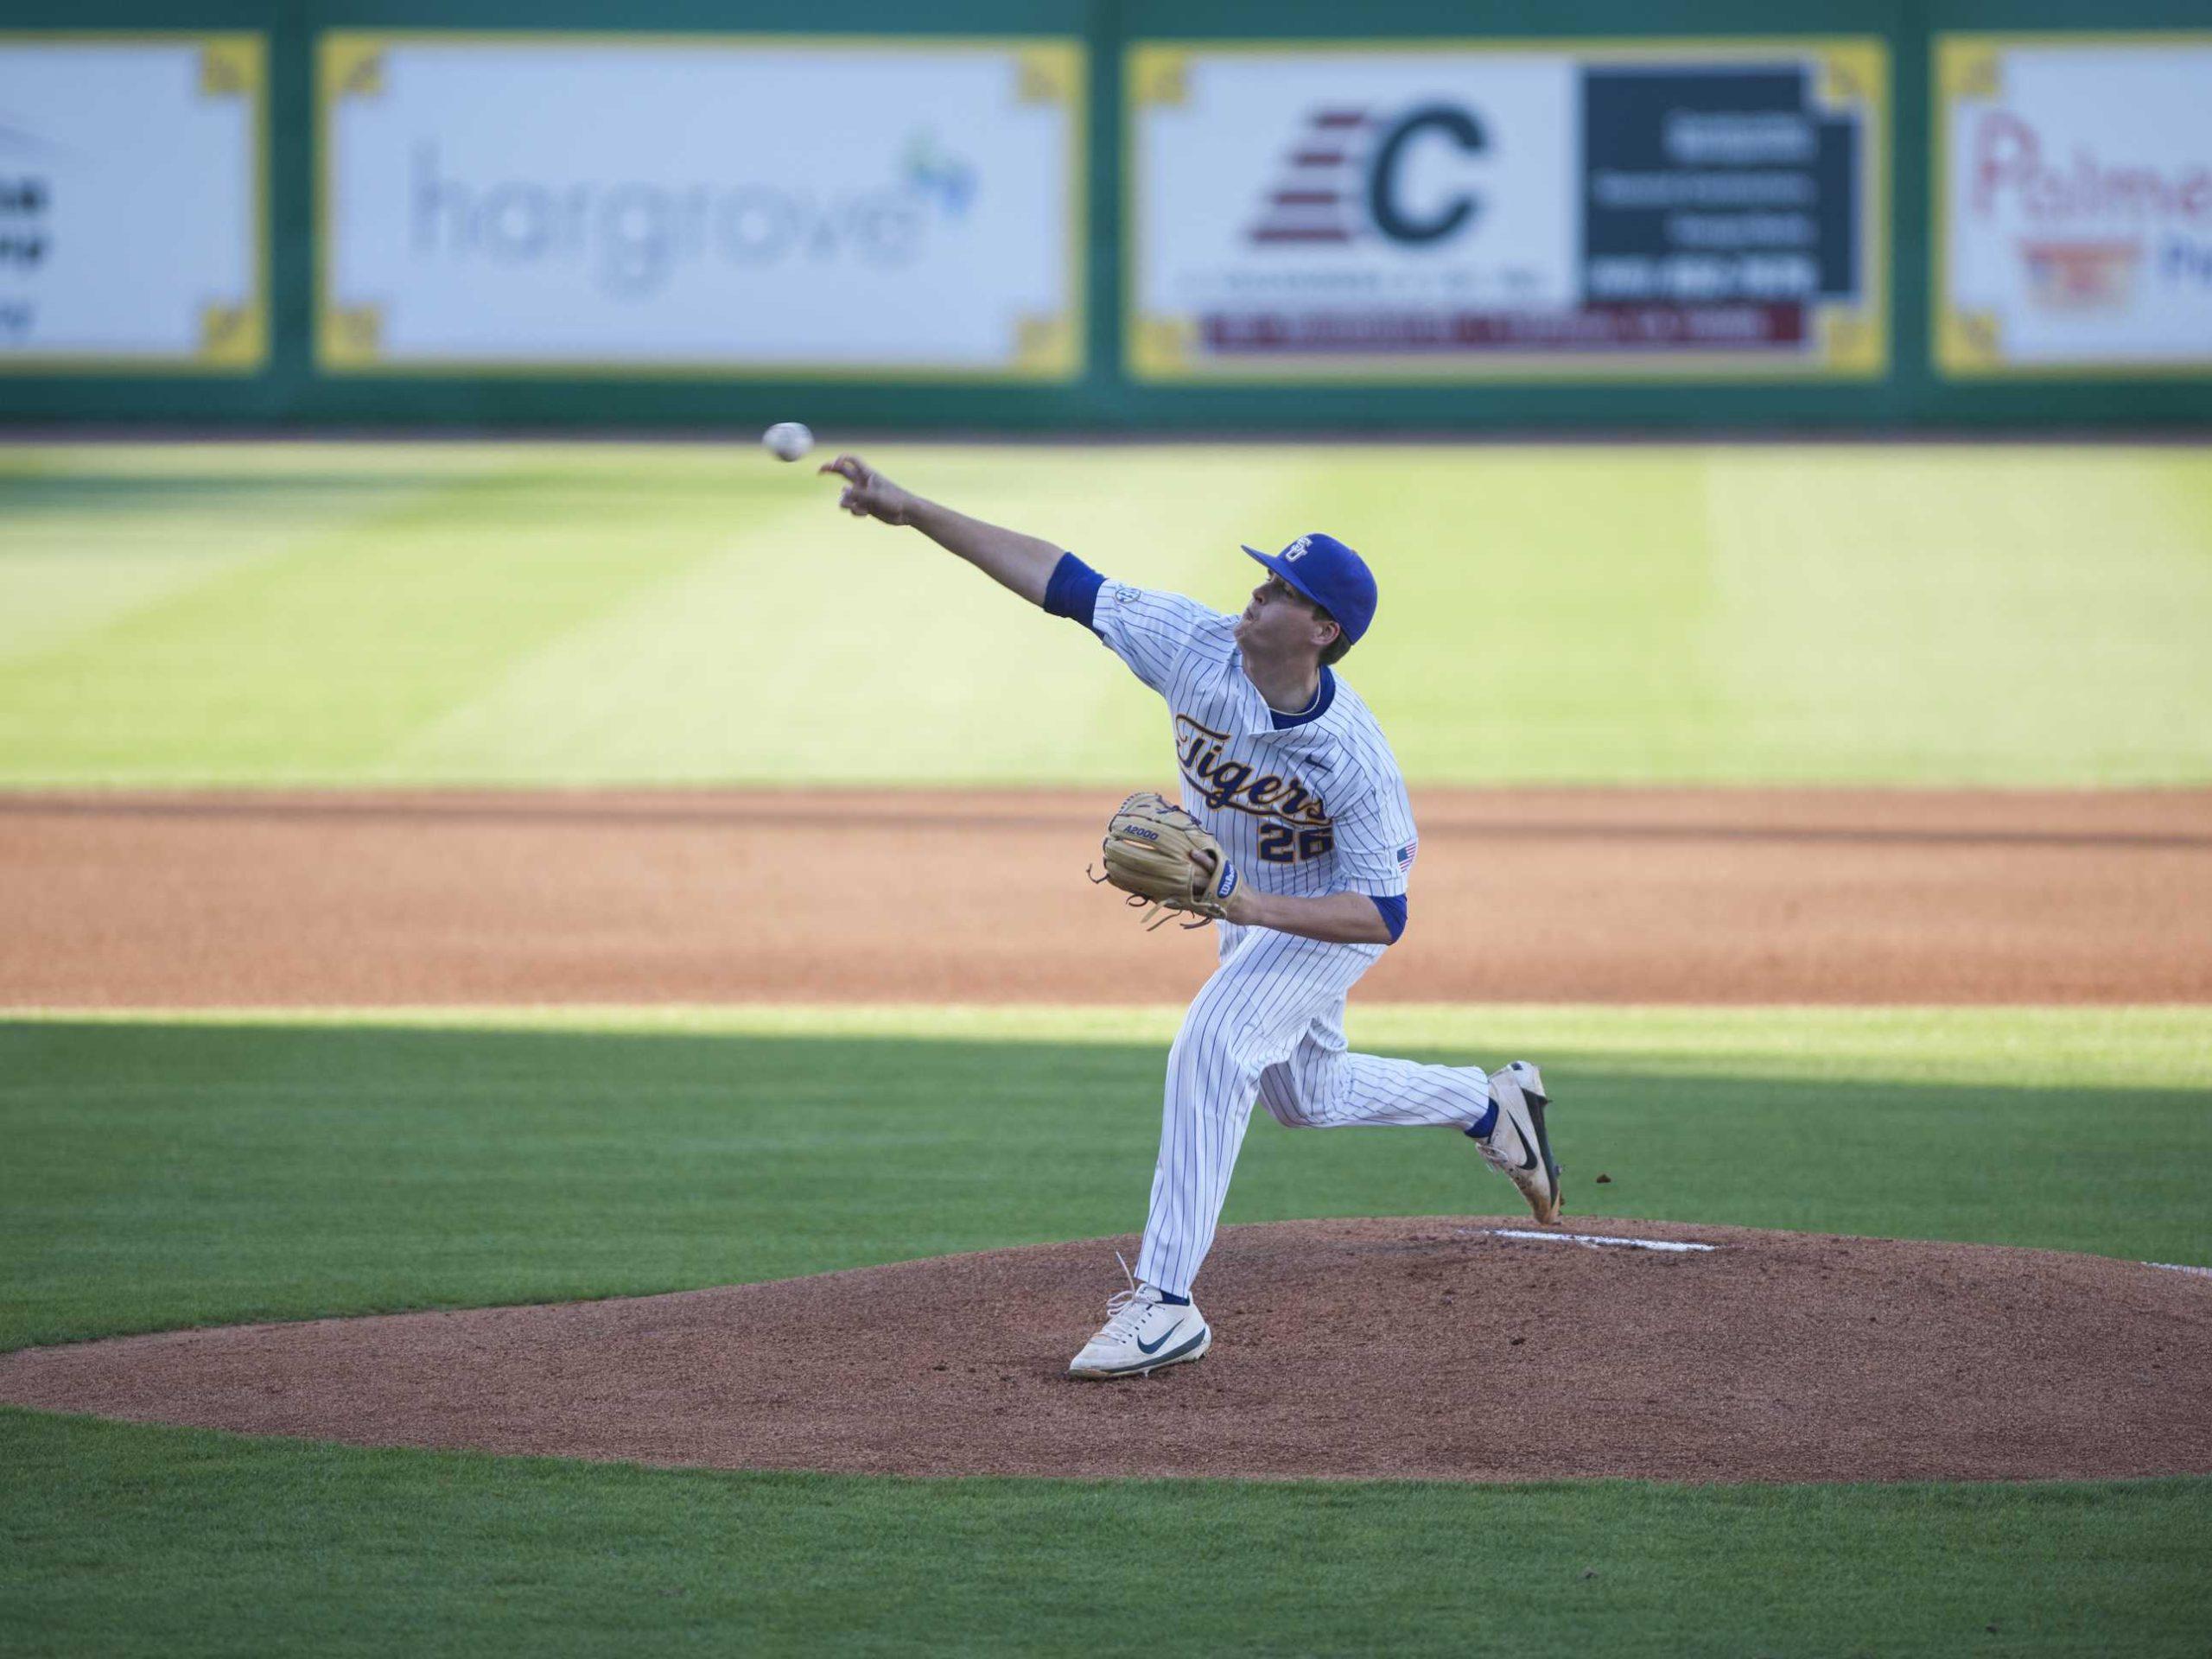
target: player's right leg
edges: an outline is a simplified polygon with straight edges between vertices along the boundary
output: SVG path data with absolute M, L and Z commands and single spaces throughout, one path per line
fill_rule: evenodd
M 1468 1127 L 1488 1113 L 1494 1099 L 1486 1077 L 1478 1069 L 1447 1066 L 1347 1052 L 1340 1027 L 1332 1020 L 1317 1021 L 1287 1059 L 1270 1068 L 1262 1080 L 1261 1099 L 1273 1116 L 1290 1128 L 1401 1125 Z
M 1518 1061 L 1493 1073 L 1347 1052 L 1338 1015 L 1317 1019 L 1287 1060 L 1268 1068 L 1260 1080 L 1260 1099 L 1275 1119 L 1294 1128 L 1452 1123 L 1472 1139 L 1486 1161 L 1513 1182 L 1539 1222 L 1556 1221 L 1561 1208 L 1560 1171 L 1551 1150 L 1545 1113 L 1550 1103 L 1535 1065 Z

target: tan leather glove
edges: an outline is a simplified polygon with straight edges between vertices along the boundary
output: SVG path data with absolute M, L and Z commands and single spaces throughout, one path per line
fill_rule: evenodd
M 1111 816 L 1103 843 L 1104 874 L 1091 879 L 1106 881 L 1129 894 L 1131 906 L 1159 906 L 1160 913 L 1150 925 L 1156 929 L 1173 912 L 1198 918 L 1185 925 L 1200 926 L 1205 919 L 1227 919 L 1226 902 L 1239 883 L 1239 874 L 1223 847 L 1194 815 L 1152 791 L 1131 794 Z

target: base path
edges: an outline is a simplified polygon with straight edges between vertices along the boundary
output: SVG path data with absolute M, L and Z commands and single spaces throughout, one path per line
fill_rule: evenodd
M 1087 1383 L 1065 1377 L 1065 1363 L 1102 1317 L 1119 1240 L 997 1251 L 760 1285 L 639 1299 L 207 1330 L 22 1351 L 0 1357 L 0 1402 L 122 1418 L 347 1441 L 699 1465 L 934 1475 L 1320 1477 L 1506 1480 L 1616 1476 L 1716 1482 L 2097 1478 L 2212 1473 L 2212 1280 L 2109 1259 L 2045 1252 L 1578 1218 L 1578 1231 L 1717 1245 L 1686 1255 L 1502 1236 L 1525 1217 L 1299 1222 L 1225 1230 L 1209 1266 L 1202 1306 L 1217 1330 L 1212 1354 L 1147 1378 Z
M 1088 791 L 0 795 L 0 1006 L 168 1006 L 766 1001 L 1175 1001 L 1192 992 L 1211 966 L 1210 932 L 1149 934 L 1083 875 L 1118 791 Z M 1373 1000 L 1755 1002 L 2137 1002 L 2212 999 L 2212 791 L 1929 792 L 1589 790 L 1417 792 L 1421 841 L 1408 933 L 1357 993 Z

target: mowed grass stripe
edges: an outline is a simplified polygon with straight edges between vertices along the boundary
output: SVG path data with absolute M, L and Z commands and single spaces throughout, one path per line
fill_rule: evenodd
M 842 518 L 826 483 L 742 446 L 312 446 L 19 449 L 0 458 L 0 616 L 36 604 L 44 647 L 0 664 L 0 783 L 1118 782 L 1157 776 L 1165 751 L 1159 706 L 1104 651 L 912 537 Z M 2161 783 L 2212 779 L 2212 453 L 2187 448 L 1185 446 L 937 446 L 893 442 L 873 454 L 903 480 L 974 512 L 1059 541 L 1106 572 L 1236 608 L 1256 573 L 1236 549 L 1331 528 L 1374 556 L 1384 595 L 1376 630 L 1346 664 L 1416 784 L 1546 782 Z M 321 478 L 329 502 L 372 503 L 264 560 L 206 567 L 204 581 L 118 577 L 116 563 L 171 544 L 249 543 Z
M 13 1651 L 114 1656 L 300 1652 L 342 1655 L 621 1652 L 1403 1655 L 2111 1653 L 2198 1656 L 2212 1599 L 2203 1572 L 2212 1482 L 1691 1490 L 1623 1482 L 1500 1489 L 1433 1484 L 869 1480 L 784 1474 L 722 1474 L 269 1441 L 0 1411 L 0 1520 L 16 1548 L 0 1556 L 0 1639 Z
M 9 1262 L 0 1346 L 194 1324 L 638 1294 L 760 1280 L 962 1250 L 1128 1232 L 1141 1225 L 1157 1130 L 1166 1010 L 1066 1041 L 1032 1011 L 932 1029 L 819 1029 L 783 1009 L 509 1015 L 503 1026 L 422 1020 L 20 1018 L 0 1025 L 0 1258 Z M 1573 1212 L 2077 1249 L 2139 1259 L 2203 1261 L 2212 1202 L 2198 1176 L 2212 1150 L 2206 1053 L 2212 1010 L 1446 1010 L 1365 1009 L 1355 1036 L 1443 1063 L 1493 1065 L 1524 1048 L 1546 1064 Z M 1225 1217 L 1231 1223 L 1316 1216 L 1510 1212 L 1511 1192 L 1447 1130 L 1284 1131 L 1261 1116 L 1245 1147 Z
M 1873 467 L 1861 448 L 1796 451 L 1780 466 L 1773 451 L 1714 452 L 1706 469 L 1711 603 L 1690 654 L 1714 676 L 1717 702 L 1743 721 L 1742 737 L 1771 782 L 1891 774 L 1957 785 L 2005 783 L 2060 763 L 2077 783 L 2151 778 L 2171 740 L 2149 734 L 2143 715 L 2099 704 L 2108 691 L 2174 696 L 2182 720 L 2212 754 L 2212 653 L 2196 649 L 2174 625 L 2180 615 L 2212 614 L 2212 451 L 2174 467 L 2152 452 L 2088 448 L 2060 452 L 2040 447 L 1977 450 L 1965 465 L 1937 448 L 1893 448 Z M 2094 554 L 2109 544 L 2129 551 L 2108 568 Z M 2101 688 L 2088 703 L 2073 695 L 2077 683 Z
M 1736 1077 L 1846 1077 L 1932 1083 L 2063 1082 L 2072 1067 L 2109 1084 L 2212 1090 L 2212 1007 L 2192 1004 L 1949 1006 L 1465 1004 L 1363 1002 L 1354 999 L 1346 1019 L 1354 1046 L 1390 1052 L 1401 1048 L 1463 1049 L 1491 1066 L 1507 1056 L 1543 1058 L 1560 1052 L 1630 1061 L 1640 1070 L 1723 1071 Z M 149 1009 L 1 1007 L 0 1020 L 31 1024 L 453 1030 L 973 1040 L 1084 1045 L 1168 1044 L 1184 1017 L 1181 1004 L 1089 1005 L 925 1003 L 512 1005 Z
M 134 613 L 148 611 L 176 595 L 290 554 L 401 505 L 433 486 L 413 474 L 328 474 L 274 481 L 262 477 L 113 478 L 95 494 L 64 476 L 41 481 L 10 475 L 0 461 L 0 661 L 49 652 L 57 667 L 69 660 L 66 648 Z
M 714 557 L 523 660 L 494 690 L 414 737 L 391 757 L 394 773 L 435 782 L 861 783 L 888 776 L 952 783 L 1058 777 L 1072 736 L 1106 732 L 1129 754 L 1158 747 L 1159 707 L 1102 648 L 916 538 L 858 524 L 831 509 L 835 492 L 806 466 L 760 474 L 755 456 L 717 457 L 712 474 L 750 482 L 721 514 L 722 545 Z M 1033 467 L 1006 451 L 933 451 L 927 463 L 953 499 L 988 492 L 1004 522 L 1041 527 L 1109 568 L 1126 556 L 1118 528 L 1101 518 L 1067 500 L 1057 451 Z M 1180 589 L 1217 590 L 1258 569 L 1236 555 L 1236 502 L 1196 476 L 1167 481 L 1145 510 L 1179 515 L 1184 537 L 1145 545 L 1153 582 Z M 1294 458 L 1241 457 L 1243 487 L 1293 493 L 1300 480 Z M 641 518 L 666 510 L 641 500 Z
M 685 518 L 680 493 L 664 496 L 654 514 L 634 510 L 645 483 L 604 489 L 553 464 L 517 464 L 433 482 L 302 526 L 304 532 L 251 558 L 209 560 L 193 581 L 150 586 L 135 606 L 113 605 L 102 625 L 0 663 L 0 775 L 56 782 L 365 783 L 392 777 L 394 755 L 418 733 L 495 686 L 518 662 L 712 551 L 746 494 L 735 485 Z M 103 578 L 99 548 L 80 545 L 58 563 L 32 526 L 0 565 L 0 582 L 54 592 Z M 244 546 L 266 538 L 265 515 L 296 501 L 302 482 L 288 472 L 258 490 L 234 474 L 226 493 Z M 159 542 L 170 487 L 145 492 L 143 513 L 113 512 L 101 521 L 113 537 Z M 0 477 L 0 524 L 19 484 Z M 207 536 L 209 503 L 194 497 L 193 515 Z M 77 486 L 98 501 L 110 486 L 80 480 Z M 60 486 L 49 482 L 43 514 L 50 520 Z

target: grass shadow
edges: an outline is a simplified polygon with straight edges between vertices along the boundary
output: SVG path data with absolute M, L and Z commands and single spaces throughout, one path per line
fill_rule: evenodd
M 634 1294 L 765 1279 L 974 1249 L 1128 1232 L 1141 1227 L 1157 1135 L 1162 1050 L 1152 1045 L 723 1034 L 44 1021 L 0 1022 L 0 1131 L 13 1151 L 0 1170 L 0 1347 L 195 1324 Z M 1680 1055 L 1580 1060 L 1571 1051 L 1545 1056 L 1572 1212 L 2060 1248 L 2195 1262 L 2212 1233 L 2212 1200 L 2196 1178 L 2212 1149 L 2206 1094 L 2168 1088 L 2102 1091 L 2089 1140 L 2079 1090 L 1697 1075 Z M 1284 1131 L 1257 1112 L 1224 1217 L 1231 1224 L 1326 1215 L 1508 1213 L 1515 1196 L 1450 1130 Z

